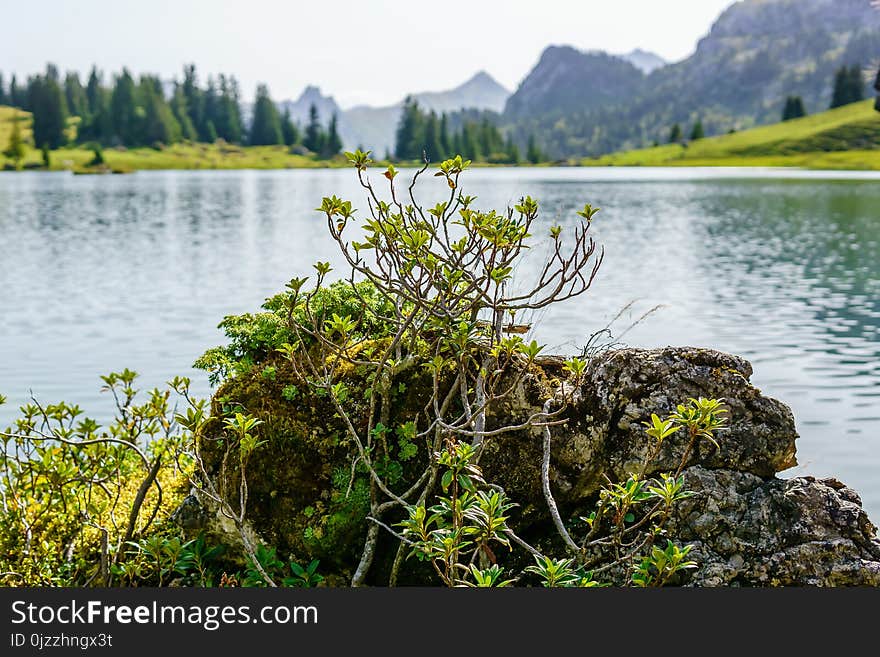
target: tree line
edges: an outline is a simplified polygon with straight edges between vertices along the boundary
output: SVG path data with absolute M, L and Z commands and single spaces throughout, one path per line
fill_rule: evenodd
M 422 109 L 414 98 L 406 97 L 396 131 L 394 157 L 398 160 L 420 160 L 424 156 L 434 163 L 459 154 L 468 160 L 504 164 L 516 164 L 524 161 L 519 146 L 509 134 L 505 137 L 497 125 L 492 112 L 468 110 L 452 113 L 429 111 Z M 544 156 L 533 137 L 528 140 L 524 159 L 532 163 L 538 163 L 544 160 Z
M 105 84 L 102 73 L 93 67 L 84 86 L 77 72 L 69 72 L 62 78 L 56 66 L 49 64 L 43 74 L 30 76 L 22 86 L 13 75 L 7 88 L 0 73 L 0 105 L 9 105 L 33 113 L 33 143 L 40 148 L 56 149 L 72 142 L 131 147 L 168 145 L 184 141 L 212 143 L 220 139 L 232 144 L 301 146 L 324 157 L 331 157 L 342 151 L 335 114 L 326 126 L 322 125 L 316 109 L 312 107 L 309 123 L 302 129 L 294 123 L 287 111 L 280 113 L 266 85 L 258 85 L 251 121 L 246 125 L 242 112 L 241 92 L 236 77 L 229 75 L 209 76 L 205 85 L 200 85 L 194 64 L 184 66 L 182 79 L 165 84 L 155 75 L 144 74 L 137 79 L 125 68 L 113 77 L 111 84 Z
M 865 82 L 861 65 L 857 64 L 850 66 L 842 66 L 836 70 L 833 82 L 832 95 L 829 110 L 865 100 Z M 786 121 L 806 116 L 807 114 L 802 98 L 798 96 L 790 96 L 786 98 L 781 120 Z M 878 71 L 876 85 L 880 85 L 880 71 Z

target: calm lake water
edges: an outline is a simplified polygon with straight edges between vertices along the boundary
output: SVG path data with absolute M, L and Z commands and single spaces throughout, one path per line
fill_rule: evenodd
M 754 384 L 793 407 L 800 433 L 797 467 L 785 474 L 836 475 L 858 490 L 876 522 L 880 514 L 880 175 L 751 170 L 617 169 L 483 169 L 466 175 L 464 192 L 478 196 L 478 207 L 500 207 L 527 193 L 540 200 L 545 225 L 574 222 L 574 211 L 587 201 L 604 209 L 594 220 L 595 238 L 606 247 L 606 260 L 590 293 L 547 314 L 535 317 L 535 337 L 555 350 L 574 352 L 631 300 L 635 303 L 612 328 L 620 341 L 637 346 L 689 345 L 711 347 L 744 355 L 755 365 Z M 176 373 L 193 375 L 198 393 L 210 394 L 206 377 L 189 366 L 204 349 L 223 341 L 216 325 L 224 315 L 254 310 L 294 275 L 308 274 L 317 259 L 339 262 L 315 208 L 323 195 L 337 194 L 366 207 L 352 172 L 347 170 L 290 171 L 144 172 L 126 176 L 75 176 L 63 173 L 0 173 L 0 389 L 10 400 L 0 411 L 0 425 L 5 425 L 32 391 L 39 400 L 77 402 L 93 416 L 106 417 L 110 401 L 101 393 L 99 375 L 126 367 L 140 371 L 142 388 L 160 384 Z M 517 275 L 525 281 L 545 244 L 538 245 Z M 663 307 L 623 336 L 623 330 L 657 304 Z M 426 202 L 439 190 L 432 178 L 423 191 Z

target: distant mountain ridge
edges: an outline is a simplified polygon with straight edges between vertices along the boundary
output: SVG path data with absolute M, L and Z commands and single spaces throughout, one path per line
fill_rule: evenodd
M 657 54 L 637 48 L 630 52 L 619 56 L 629 62 L 644 73 L 649 74 L 657 69 L 667 65 L 669 63 Z
M 841 65 L 864 65 L 866 94 L 880 61 L 880 14 L 869 0 L 743 0 L 724 10 L 691 56 L 680 62 L 653 68 L 649 75 L 621 65 L 622 58 L 581 52 L 569 47 L 550 46 L 510 99 L 505 110 L 505 123 L 521 140 L 533 133 L 553 157 L 594 155 L 625 148 L 634 148 L 665 141 L 674 122 L 689 126 L 699 118 L 710 135 L 779 120 L 786 95 L 801 95 L 809 113 L 828 109 L 834 72 Z
M 310 106 L 315 105 L 322 123 L 326 123 L 334 113 L 338 116 L 341 137 L 348 148 L 361 147 L 372 150 L 380 156 L 387 150 L 393 151 L 396 127 L 400 116 L 403 100 L 393 105 L 379 107 L 362 105 L 342 110 L 332 96 L 325 96 L 317 86 L 307 86 L 297 99 L 281 101 L 278 105 L 281 111 L 288 110 L 292 119 L 303 127 L 308 121 Z M 411 94 L 423 108 L 441 113 L 470 109 L 489 110 L 501 113 L 511 92 L 484 71 L 479 71 L 461 85 L 445 91 L 427 91 Z

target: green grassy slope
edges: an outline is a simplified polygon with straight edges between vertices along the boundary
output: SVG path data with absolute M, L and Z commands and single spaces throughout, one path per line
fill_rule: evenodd
M 580 164 L 595 166 L 795 166 L 814 168 L 852 169 L 869 169 L 880 170 L 880 114 L 874 110 L 874 100 L 869 100 L 799 119 L 688 143 L 687 145 L 673 144 L 585 159 Z

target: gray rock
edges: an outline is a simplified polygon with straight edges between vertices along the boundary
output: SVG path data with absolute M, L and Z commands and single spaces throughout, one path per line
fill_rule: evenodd
M 679 542 L 694 545 L 691 554 L 699 566 L 688 581 L 695 586 L 792 586 L 880 585 L 880 541 L 856 494 L 835 480 L 817 480 L 811 477 L 790 479 L 762 478 L 752 474 L 723 469 L 713 470 L 695 465 L 685 471 L 687 487 L 698 494 L 681 503 L 667 528 Z
M 729 411 L 729 427 L 718 436 L 719 447 L 703 443 L 690 455 L 684 471 L 688 488 L 698 493 L 678 505 L 667 532 L 677 543 L 693 545 L 692 556 L 700 565 L 680 582 L 696 586 L 851 585 L 880 586 L 880 542 L 857 493 L 835 479 L 779 479 L 776 474 L 795 465 L 795 421 L 788 406 L 765 396 L 749 382 L 752 366 L 742 358 L 710 350 L 691 348 L 621 349 L 599 354 L 590 361 L 586 379 L 563 414 L 568 423 L 552 428 L 551 487 L 565 518 L 590 510 L 604 481 L 622 481 L 637 468 L 654 445 L 642 426 L 654 412 L 662 417 L 691 397 L 720 398 Z M 256 455 L 249 469 L 249 517 L 254 533 L 303 560 L 317 559 L 343 577 L 352 572 L 362 540 L 362 525 L 354 522 L 321 543 L 304 541 L 304 528 L 314 521 L 302 511 L 310 505 L 334 503 L 327 491 L 332 470 L 350 467 L 350 454 L 335 441 L 314 433 L 314 427 L 334 428 L 321 405 L 280 405 L 276 402 L 260 416 L 279 436 Z M 512 525 L 536 544 L 552 548 L 557 537 L 549 521 L 540 481 L 541 428 L 529 429 L 488 439 L 481 462 L 487 480 L 501 485 L 519 506 Z M 539 410 L 546 399 L 562 391 L 562 359 L 544 358 L 525 376 L 513 395 L 488 420 L 488 427 L 517 424 Z M 175 516 L 181 525 L 235 541 L 232 523 L 193 497 Z M 226 385 L 247 408 L 258 408 L 279 396 L 272 383 L 257 376 Z M 649 474 L 676 470 L 686 449 L 687 436 L 680 432 L 667 439 Z M 412 379 L 398 413 L 408 417 L 424 404 L 418 379 Z M 215 470 L 223 454 L 204 451 L 210 473 Z M 376 562 L 393 558 L 393 545 Z M 203 438 L 203 450 L 215 444 Z

